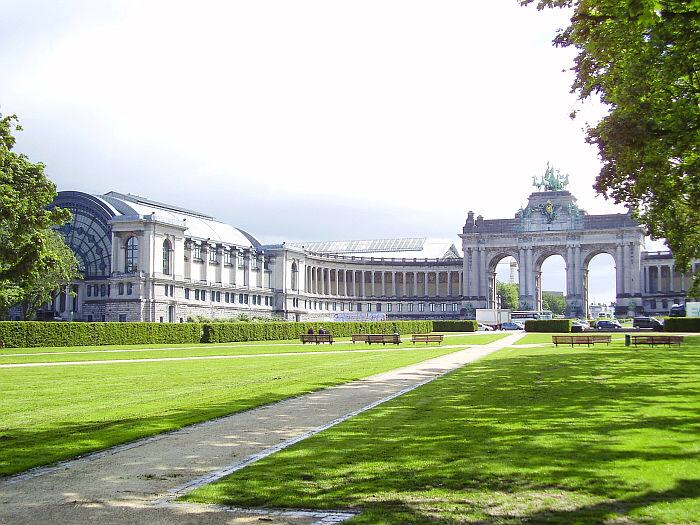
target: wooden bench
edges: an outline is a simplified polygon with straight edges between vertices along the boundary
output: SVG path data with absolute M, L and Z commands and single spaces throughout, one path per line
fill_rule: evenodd
M 443 339 L 443 334 L 412 334 L 412 343 L 423 342 L 427 343 L 432 342 L 442 343 Z
M 631 342 L 635 347 L 639 344 L 646 344 L 651 346 L 658 345 L 667 345 L 670 347 L 672 343 L 680 346 L 684 339 L 684 336 L 672 335 L 631 335 Z
M 364 342 L 370 344 L 376 343 L 378 344 L 380 343 L 384 345 L 389 344 L 394 344 L 399 345 L 401 342 L 400 336 L 397 334 L 352 334 L 352 342 Z
M 328 334 L 301 334 L 300 339 L 303 344 L 310 343 L 317 343 L 315 344 L 326 343 L 333 344 L 333 338 L 332 334 L 326 333 Z
M 573 347 L 575 345 L 581 345 L 585 344 L 589 347 L 598 343 L 603 343 L 610 344 L 611 340 L 611 335 L 555 335 L 551 337 L 553 342 L 557 348 L 559 344 L 569 344 Z

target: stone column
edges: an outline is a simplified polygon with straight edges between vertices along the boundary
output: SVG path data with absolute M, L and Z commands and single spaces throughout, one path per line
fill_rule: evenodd
M 392 296 L 394 297 L 398 297 L 398 289 L 396 279 L 397 272 L 393 271 L 392 274 Z
M 675 286 L 674 282 L 675 278 L 675 269 L 674 265 L 669 265 L 669 292 L 674 292 L 675 290 Z
M 644 290 L 645 294 L 650 292 L 649 273 L 649 267 L 647 266 L 645 267 L 644 268 Z
M 384 297 L 387 295 L 386 292 L 385 271 L 383 270 L 382 270 L 381 275 L 381 296 Z
M 252 288 L 251 287 L 251 275 L 252 255 L 250 251 L 246 253 L 245 266 L 245 271 L 246 277 L 245 282 L 248 289 Z
M 356 279 L 356 270 L 353 269 L 351 273 L 352 291 L 352 296 L 355 297 L 357 296 Z
M 463 288 L 463 273 L 461 272 L 458 273 L 459 287 L 459 292 L 461 295 Z
M 624 263 L 622 246 L 618 244 L 616 247 L 616 255 L 615 259 L 616 265 L 616 295 L 619 295 L 625 293 L 624 278 L 624 271 L 623 273 Z
M 365 270 L 360 270 L 360 295 L 363 299 L 365 296 Z

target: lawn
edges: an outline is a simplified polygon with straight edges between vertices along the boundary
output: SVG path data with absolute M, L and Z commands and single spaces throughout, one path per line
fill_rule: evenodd
M 590 348 L 507 348 L 265 459 L 214 484 L 199 489 L 185 498 L 191 501 L 247 506 L 337 509 L 350 507 L 364 510 L 352 523 L 399 523 L 562 524 L 700 523 L 700 337 L 693 337 L 682 348 L 627 348 L 620 344 Z
M 398 345 L 370 345 L 363 343 L 351 343 L 348 338 L 338 340 L 332 345 L 301 344 L 298 340 L 290 341 L 242 342 L 240 343 L 184 345 L 159 345 L 96 347 L 40 348 L 16 349 L 0 349 L 0 364 L 78 361 L 123 360 L 154 358 L 235 355 L 248 355 L 276 353 L 346 351 L 406 348 L 426 348 L 425 344 L 412 344 L 409 336 L 404 336 L 405 341 Z M 507 334 L 499 333 L 495 334 L 456 334 L 445 337 L 443 345 L 479 345 L 488 343 L 503 337 Z M 432 343 L 426 347 L 433 348 L 439 346 Z
M 296 355 L 283 355 L 265 357 L 164 362 L 103 364 L 0 369 L 0 475 L 5 475 L 169 430 L 392 369 L 455 351 L 455 349 L 423 346 L 414 350 L 387 352 Z

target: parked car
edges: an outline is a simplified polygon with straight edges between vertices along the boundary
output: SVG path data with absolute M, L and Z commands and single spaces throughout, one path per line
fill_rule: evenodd
M 633 319 L 633 328 L 650 328 L 656 331 L 663 331 L 664 322 L 654 317 L 642 316 L 638 316 Z
M 486 325 L 482 323 L 478 323 L 478 330 L 481 331 L 493 331 L 494 329 L 493 327 Z
M 584 329 L 590 328 L 590 324 L 585 320 L 577 319 L 573 319 L 572 322 L 572 326 L 579 326 Z
M 621 329 L 622 327 L 620 323 L 616 320 L 606 319 L 601 319 L 596 322 L 595 328 L 599 330 L 608 329 Z
M 520 323 L 514 322 L 505 322 L 501 324 L 501 329 L 504 330 L 524 330 L 524 325 Z

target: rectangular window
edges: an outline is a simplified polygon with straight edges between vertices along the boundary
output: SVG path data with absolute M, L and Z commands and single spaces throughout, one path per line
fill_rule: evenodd
M 435 305 L 434 303 L 430 303 L 429 306 L 430 312 L 434 312 L 435 310 Z
M 206 292 L 207 291 L 203 290 L 201 292 L 201 299 L 202 301 L 206 301 Z
M 336 311 L 337 306 L 336 302 L 332 302 L 332 310 L 335 311 Z
M 420 312 L 424 312 L 424 307 L 425 307 L 424 303 L 419 303 L 418 306 L 418 311 Z
M 357 310 L 358 312 L 362 311 L 362 303 L 357 303 Z
M 235 257 L 236 261 L 237 259 L 237 264 L 239 268 L 244 268 L 244 258 L 242 253 L 240 253 L 236 252 Z
M 91 314 L 87 315 L 87 322 L 93 322 L 93 316 L 94 315 Z
M 200 300 L 200 293 L 199 289 L 195 289 L 195 300 Z
M 367 305 L 367 312 L 371 312 L 372 310 L 372 305 L 373 304 L 369 303 Z
M 458 310 L 458 304 L 454 303 L 451 306 L 451 308 L 453 312 L 457 312 Z
M 245 304 L 249 304 L 249 296 L 248 294 L 244 294 L 244 302 Z
M 442 303 L 441 306 L 441 310 L 442 312 L 446 312 L 446 306 L 448 306 L 444 303 Z
M 381 303 L 377 303 L 376 306 L 376 310 L 377 312 L 381 312 L 382 310 L 382 305 Z
M 100 284 L 100 295 L 103 296 L 107 295 L 107 289 L 106 285 L 102 284 L 101 286 Z
M 209 247 L 209 261 L 213 263 L 217 263 L 218 261 L 217 247 Z
M 407 304 L 408 312 L 413 312 L 414 306 L 412 303 Z
M 201 262 L 201 245 L 197 244 L 193 244 L 193 254 L 192 256 L 194 260 L 200 260 Z
M 244 302 L 244 296 L 241 292 L 239 295 L 239 304 L 243 304 Z
M 224 250 L 223 255 L 224 253 L 224 264 L 227 265 L 231 265 L 232 263 L 232 254 L 231 250 Z
M 185 299 L 189 299 L 190 297 L 190 290 L 189 288 L 185 288 L 184 293 Z
M 403 304 L 399 303 L 397 305 L 397 310 L 398 312 L 402 312 L 403 308 Z
M 127 295 L 132 295 L 133 291 L 133 283 L 127 283 Z
M 127 318 L 126 314 L 119 314 L 119 322 L 126 322 Z
M 345 309 L 345 303 L 340 303 L 340 310 L 342 313 Z
M 224 301 L 227 303 L 229 303 L 229 294 L 227 291 L 224 296 Z
M 259 259 L 254 254 L 251 259 L 251 269 L 256 270 L 259 268 Z
M 87 290 L 87 297 L 91 297 L 92 293 L 92 287 L 91 285 L 87 285 L 86 292 Z
M 392 310 L 392 304 L 390 303 L 385 306 L 387 306 L 386 310 L 388 311 L 386 312 L 391 312 Z
M 216 295 L 216 302 L 221 302 L 221 292 L 218 292 L 217 290 Z
M 124 295 L 124 283 L 118 283 L 118 295 Z
M 164 285 L 164 293 L 167 297 L 169 294 L 169 287 L 166 283 L 166 285 Z

